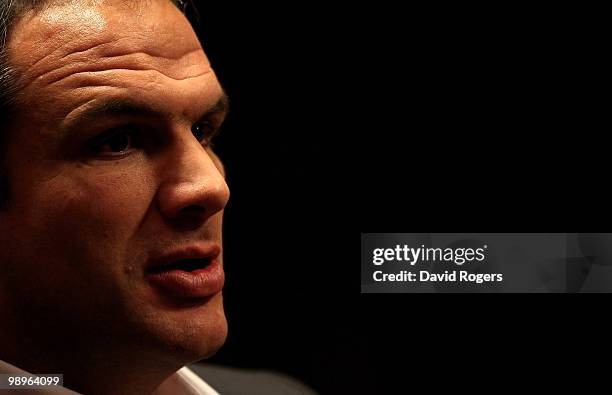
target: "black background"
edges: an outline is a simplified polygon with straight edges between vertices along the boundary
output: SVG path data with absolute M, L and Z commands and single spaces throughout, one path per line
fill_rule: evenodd
M 601 364 L 588 363 L 588 377 L 580 370 L 593 351 L 608 352 L 604 319 L 608 298 L 567 295 L 359 295 L 359 251 L 360 232 L 552 232 L 609 231 L 607 180 L 608 157 L 605 87 L 603 29 L 596 10 L 580 10 L 559 5 L 470 5 L 395 6 L 384 2 L 363 5 L 315 2 L 306 3 L 208 3 L 200 5 L 200 35 L 206 51 L 231 100 L 231 113 L 216 148 L 226 165 L 232 195 L 225 220 L 226 308 L 231 329 L 227 344 L 211 361 L 234 366 L 276 369 L 295 376 L 322 393 L 407 393 L 417 386 L 478 390 L 549 389 L 563 382 L 581 381 L 582 390 L 599 372 Z
M 290 374 L 322 393 L 358 392 L 368 387 L 374 389 L 371 377 L 356 382 L 355 377 L 368 372 L 368 345 L 361 336 L 359 303 L 359 270 L 355 270 L 354 262 L 358 262 L 358 217 L 346 214 L 358 198 L 346 199 L 354 175 L 339 169 L 348 168 L 357 171 L 348 159 L 357 156 L 356 145 L 340 135 L 353 134 L 352 140 L 357 141 L 359 131 L 350 129 L 342 114 L 346 107 L 346 71 L 338 61 L 347 49 L 337 17 L 328 5 L 312 3 L 307 5 L 259 3 L 233 4 L 206 3 L 200 6 L 200 34 L 203 45 L 219 78 L 230 98 L 230 114 L 216 142 L 216 151 L 224 162 L 232 196 L 225 213 L 224 232 L 224 255 L 226 267 L 225 303 L 230 329 L 226 345 L 208 362 L 240 367 L 272 369 Z

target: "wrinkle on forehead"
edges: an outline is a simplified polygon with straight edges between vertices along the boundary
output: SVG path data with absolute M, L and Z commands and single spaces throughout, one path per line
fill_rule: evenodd
M 77 70 L 81 65 L 85 69 L 93 67 L 93 71 L 101 70 L 104 63 L 110 68 L 131 68 L 134 62 L 142 64 L 150 61 L 154 68 L 175 69 L 194 66 L 198 63 L 211 68 L 195 34 L 191 29 L 176 29 L 176 23 L 190 24 L 169 0 L 160 0 L 146 3 L 150 6 L 145 13 L 127 6 L 125 0 L 110 0 L 108 1 L 86 1 L 87 5 L 83 6 L 81 0 L 28 13 L 20 21 L 11 40 L 11 59 L 22 75 L 22 82 L 28 84 L 46 74 L 64 74 Z M 188 75 L 173 75 L 174 78 L 184 78 Z M 191 75 L 200 74 L 204 70 L 198 70 Z M 121 61 L 127 61 L 127 65 L 121 66 Z M 168 19 L 175 22 L 169 24 Z M 173 59 L 175 64 L 169 64 Z
M 94 5 L 84 7 L 76 2 L 71 2 L 67 4 L 51 4 L 42 10 L 34 9 L 27 12 L 20 18 L 12 32 L 9 44 L 9 50 L 13 56 L 11 57 L 13 62 L 22 67 L 32 67 L 48 57 L 52 56 L 59 50 L 80 38 L 95 38 L 107 29 L 108 23 L 106 16 Z M 42 48 L 46 49 L 42 54 L 35 50 Z M 23 51 L 24 47 L 30 47 L 35 51 L 27 50 Z
M 91 59 L 86 57 L 76 61 L 69 62 L 65 65 L 37 76 L 36 80 L 46 85 L 51 85 L 75 77 L 84 77 L 88 79 L 96 73 L 103 75 L 114 70 L 155 71 L 169 78 L 176 80 L 182 80 L 197 77 L 212 71 L 208 62 L 201 49 L 188 51 L 179 58 L 171 58 L 138 51 L 119 55 L 95 57 Z

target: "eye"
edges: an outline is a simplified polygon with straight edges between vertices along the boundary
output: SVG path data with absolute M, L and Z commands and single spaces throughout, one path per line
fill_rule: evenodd
M 210 122 L 206 121 L 199 121 L 192 125 L 191 130 L 192 133 L 197 140 L 205 145 L 209 145 L 216 132 L 214 125 Z
M 109 130 L 94 138 L 93 141 L 94 150 L 97 154 L 115 156 L 125 154 L 131 150 L 134 146 L 136 135 L 136 131 L 134 127 L 130 126 L 121 127 Z
M 111 137 L 107 140 L 105 145 L 109 148 L 109 151 L 116 153 L 121 153 L 128 149 L 131 145 L 131 135 L 125 133 L 121 133 Z

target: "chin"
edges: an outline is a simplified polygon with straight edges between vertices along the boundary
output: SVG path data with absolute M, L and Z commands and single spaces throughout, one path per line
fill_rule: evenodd
M 228 325 L 224 311 L 222 294 L 218 293 L 204 303 L 187 306 L 165 306 L 161 309 L 157 308 L 149 311 L 143 327 L 143 322 L 139 323 L 132 333 L 142 333 L 144 337 L 143 342 L 136 347 L 144 347 L 143 353 L 151 353 L 151 357 L 158 358 L 176 366 L 181 366 L 213 356 L 225 343 L 228 332 Z
M 221 292 L 206 303 L 206 305 L 201 306 L 191 313 L 191 317 L 185 317 L 185 321 L 179 324 L 186 330 L 183 331 L 183 347 L 191 362 L 211 357 L 223 346 L 226 340 L 228 332 L 228 326 L 223 307 Z
M 227 322 L 224 320 L 222 325 L 215 331 L 215 336 L 207 336 L 207 340 L 205 344 L 200 348 L 198 353 L 194 356 L 193 360 L 196 361 L 201 359 L 205 359 L 211 357 L 217 353 L 225 343 L 227 336 Z

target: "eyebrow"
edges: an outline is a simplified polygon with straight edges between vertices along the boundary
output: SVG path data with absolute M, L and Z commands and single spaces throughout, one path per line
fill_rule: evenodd
M 166 118 L 171 118 L 173 114 L 160 110 L 145 104 L 133 102 L 128 99 L 109 99 L 96 104 L 82 111 L 66 124 L 64 129 L 70 129 L 78 125 L 96 120 L 102 117 L 109 116 L 130 116 Z M 226 115 L 229 111 L 229 99 L 226 93 L 224 91 L 214 104 L 206 107 L 199 119 L 201 119 L 211 115 L 220 114 Z

